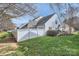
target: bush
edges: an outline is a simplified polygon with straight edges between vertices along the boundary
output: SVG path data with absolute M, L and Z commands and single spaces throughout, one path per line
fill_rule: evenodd
M 48 36 L 55 36 L 60 32 L 57 30 L 48 30 L 47 33 Z
M 10 32 L 1 32 L 0 35 L 0 42 L 3 42 L 7 39 L 5 38 L 12 37 L 12 33 Z

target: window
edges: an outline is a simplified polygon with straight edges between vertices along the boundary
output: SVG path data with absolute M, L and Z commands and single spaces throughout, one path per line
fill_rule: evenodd
M 56 19 L 55 24 L 57 24 L 58 23 Z
M 60 25 L 60 23 L 58 26 L 59 29 Z

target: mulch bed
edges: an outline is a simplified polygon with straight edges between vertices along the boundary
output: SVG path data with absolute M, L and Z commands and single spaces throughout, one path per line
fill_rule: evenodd
M 16 43 L 16 41 L 17 43 L 16 38 L 10 37 L 6 38 L 5 39 L 3 42 L 0 43 Z

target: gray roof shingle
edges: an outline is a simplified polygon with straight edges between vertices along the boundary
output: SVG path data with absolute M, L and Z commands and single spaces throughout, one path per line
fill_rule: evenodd
M 53 13 L 53 14 L 46 16 L 40 19 L 35 27 L 42 25 L 43 25 L 56 13 Z

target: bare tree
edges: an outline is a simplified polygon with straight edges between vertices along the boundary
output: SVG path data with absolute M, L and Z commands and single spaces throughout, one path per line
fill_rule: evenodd
M 67 2 L 64 6 L 66 9 L 66 13 L 64 17 L 64 13 L 61 13 L 61 9 L 59 9 L 63 7 L 59 7 L 62 5 L 58 3 L 54 3 L 56 4 L 50 4 L 51 7 L 55 12 L 56 13 L 61 24 L 64 22 L 61 22 L 62 20 L 61 16 L 65 19 L 64 24 L 62 25 L 67 24 L 69 25 L 69 32 L 71 35 L 71 28 L 72 28 L 74 24 L 74 20 L 77 21 L 73 18 L 77 16 L 76 15 L 79 11 L 79 10 L 78 6 L 77 8 L 73 6 L 71 6 L 73 5 L 68 3 L 67 5 Z M 56 6 L 58 10 L 57 11 L 53 9 L 55 8 L 52 6 Z M 77 20 L 78 20 L 78 19 L 77 18 Z M 78 22 L 77 23 L 78 25 Z M 76 26 L 76 28 L 77 28 L 77 27 Z
M 28 4 L 23 3 L 25 4 L 19 3 L 14 3 L 16 4 L 12 3 L 7 3 L 9 4 L 5 3 L 7 4 L 0 4 L 0 15 L 3 16 L 5 14 L 7 14 L 13 17 L 18 17 L 24 15 L 24 14 L 31 15 L 31 16 L 35 14 L 36 12 L 36 7 L 35 9 L 34 4 L 30 4 L 26 3 Z
M 59 30 L 60 25 L 62 25 L 62 18 L 60 17 L 64 17 L 64 14 L 61 13 L 61 4 L 59 3 L 55 3 L 53 4 L 49 4 L 50 6 L 57 15 L 58 17 L 58 19 L 60 23 L 57 28 Z M 62 31 L 63 31 L 63 30 L 62 29 Z
M 9 19 L 19 17 L 25 15 L 27 15 L 34 16 L 34 15 L 37 11 L 35 6 L 33 5 L 35 4 L 29 3 L 0 3 L 0 24 L 3 24 L 1 25 L 3 26 L 0 25 L 0 27 L 4 27 L 9 27 L 10 23 L 9 25 L 10 21 L 11 20 L 7 20 Z
M 75 7 L 71 6 L 73 4 L 66 4 L 68 5 L 67 8 L 67 17 L 65 21 L 65 24 L 66 22 L 69 26 L 69 32 L 71 35 L 71 29 L 73 26 L 74 19 L 75 21 L 77 21 L 73 18 L 77 16 L 76 15 L 78 12 L 78 8 L 73 8 Z

